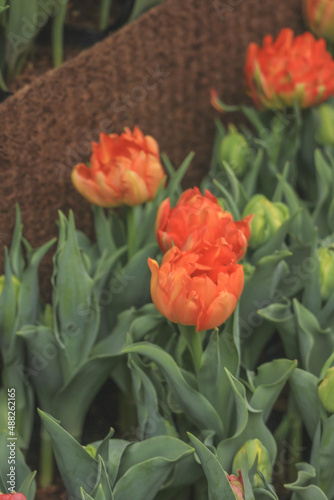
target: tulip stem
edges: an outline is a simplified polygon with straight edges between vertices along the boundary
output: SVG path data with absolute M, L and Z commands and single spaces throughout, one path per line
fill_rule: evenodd
M 41 440 L 40 456 L 39 477 L 39 483 L 42 488 L 50 486 L 52 484 L 54 472 L 54 467 L 53 450 L 51 441 L 50 437 L 43 424 L 42 425 L 40 436 Z
M 136 238 L 135 211 L 134 207 L 126 207 L 126 211 L 127 233 L 128 255 L 128 260 L 130 261 L 133 256 L 135 252 Z
M 203 351 L 202 348 L 202 342 L 200 332 L 196 332 L 195 326 L 188 326 L 179 324 L 179 329 L 187 345 L 190 352 L 192 358 L 195 371 L 196 375 L 199 372 L 201 365 Z

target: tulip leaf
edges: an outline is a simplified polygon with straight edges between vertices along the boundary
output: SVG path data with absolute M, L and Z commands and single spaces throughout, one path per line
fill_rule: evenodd
M 279 334 L 284 346 L 285 355 L 290 359 L 299 358 L 299 350 L 297 332 L 294 315 L 293 315 L 290 301 L 288 300 L 284 303 L 274 303 L 258 311 L 258 314 L 264 319 L 274 324 Z
M 294 220 L 292 224 L 291 231 L 294 235 L 297 240 L 302 241 L 306 244 L 313 241 L 314 235 L 314 225 L 311 216 L 308 211 L 304 207 L 304 205 L 290 184 L 286 181 L 282 179 L 282 189 L 286 203 L 290 209 L 290 213 L 295 214 L 299 213 Z M 279 175 L 278 175 L 279 179 L 283 178 Z M 304 209 L 300 212 L 300 208 Z
M 0 345 L 3 357 L 6 363 L 15 357 L 17 346 L 17 339 L 15 335 L 15 326 L 17 314 L 17 300 L 16 298 L 13 280 L 13 275 L 11 270 L 7 248 L 5 248 L 5 257 L 4 261 L 5 275 L 4 283 L 2 292 L 0 295 Z
M 150 301 L 150 278 L 151 274 L 147 263 L 148 257 L 155 258 L 159 250 L 157 244 L 153 243 L 148 245 L 137 252 L 119 273 L 115 273 L 108 286 L 113 294 L 113 299 L 108 309 L 110 325 L 114 323 L 117 316 L 120 312 L 131 307 L 141 307 Z
M 54 259 L 54 272 L 52 277 L 53 291 L 53 309 L 55 321 L 55 335 L 64 346 L 64 352 L 66 356 L 62 356 L 64 376 L 68 379 L 75 371 L 88 357 L 98 333 L 100 315 L 96 296 L 93 290 L 93 281 L 87 272 L 78 243 L 75 229 L 73 213 L 70 212 L 68 222 L 63 213 L 59 213 L 60 223 L 58 246 Z M 92 310 L 96 313 L 91 319 L 86 314 Z
M 317 149 L 314 154 L 316 173 L 317 186 L 318 196 L 316 207 L 312 215 L 314 225 L 318 227 L 320 235 L 324 233 L 326 236 L 328 233 L 328 229 L 326 223 L 326 218 L 322 212 L 325 204 L 331 194 L 331 188 L 333 184 L 333 173 L 331 168 L 326 161 L 320 150 Z M 326 214 L 327 216 L 327 209 Z
M 262 364 L 257 370 L 257 375 L 252 378 L 252 384 L 256 387 L 250 401 L 252 408 L 263 411 L 263 418 L 265 423 L 269 416 L 272 408 L 285 384 L 297 366 L 297 361 L 292 361 L 284 359 L 277 359 L 268 363 Z
M 98 482 L 95 487 L 91 494 L 95 500 L 113 500 L 112 487 L 108 475 L 105 463 L 100 455 L 97 455 L 98 462 L 99 466 L 98 478 Z
M 123 459 L 123 454 L 128 446 L 132 445 L 132 443 L 128 441 L 116 439 L 109 439 L 108 460 L 104 459 L 105 464 L 108 475 L 110 481 L 112 486 L 115 484 L 118 475 L 118 471 Z M 98 449 L 96 453 L 97 455 L 101 445 L 106 439 L 105 440 L 92 443 L 91 446 Z
M 229 482 L 226 474 L 215 455 L 200 441 L 194 436 L 188 433 L 189 438 L 196 451 L 201 463 L 208 482 L 209 498 L 211 500 L 221 500 L 222 498 L 225 500 L 235 500 L 235 495 Z
M 251 407 L 246 398 L 246 392 L 244 387 L 240 381 L 227 372 L 229 377 L 230 383 L 233 389 L 235 402 L 235 412 L 234 419 L 230 421 L 235 424 L 234 430 L 230 433 L 228 438 L 220 442 L 217 448 L 217 454 L 222 467 L 226 470 L 232 470 L 232 462 L 236 454 L 247 440 L 258 438 L 266 448 L 270 457 L 271 463 L 274 462 L 276 454 L 276 445 L 273 437 L 269 430 L 265 425 L 263 419 L 262 411 L 254 409 Z M 232 432 L 235 433 L 231 436 Z
M 82 500 L 94 500 L 94 498 L 92 498 L 89 494 L 84 491 L 82 487 L 81 486 L 80 491 Z
M 20 287 L 18 299 L 18 316 L 16 326 L 17 329 L 26 324 L 34 324 L 38 318 L 39 310 L 39 303 L 40 299 L 39 292 L 39 284 L 38 269 L 41 261 L 49 250 L 54 244 L 56 242 L 56 238 L 54 238 L 41 247 L 36 250 L 28 249 L 28 263 L 27 267 L 22 274 L 21 286 Z
M 182 192 L 181 182 L 189 167 L 194 157 L 195 153 L 191 151 L 187 156 L 179 167 L 176 172 L 168 159 L 166 155 L 162 154 L 162 159 L 167 169 L 171 175 L 168 186 L 166 190 L 167 191 L 167 195 L 170 199 L 171 206 L 173 207 Z
M 28 348 L 28 365 L 24 374 L 26 380 L 30 379 L 33 386 L 37 394 L 38 399 L 41 406 L 45 411 L 52 412 L 52 400 L 62 385 L 62 376 L 60 362 L 60 353 L 61 349 L 53 334 L 48 328 L 41 326 L 24 326 L 18 333 L 19 337 L 23 338 Z
M 155 436 L 168 434 L 168 427 L 166 420 L 162 416 L 159 410 L 159 402 L 155 388 L 150 378 L 139 365 L 139 360 L 137 360 L 135 355 L 129 357 L 128 365 L 131 371 L 133 386 L 133 395 L 136 403 L 137 417 L 139 424 L 139 439 L 146 439 Z
M 104 383 L 107 379 L 114 364 L 113 355 L 100 356 L 87 360 L 64 386 L 59 391 L 56 395 L 53 401 L 53 407 L 55 414 L 61 421 L 66 430 L 79 439 L 81 435 L 83 425 L 86 414 L 91 403 Z
M 295 299 L 294 298 L 293 304 L 298 330 L 299 345 L 303 366 L 306 370 L 319 376 L 321 369 L 328 357 L 328 353 L 334 351 L 334 339 L 330 333 L 330 329 L 324 330 L 321 328 L 317 319 L 313 314 Z
M 234 220 L 240 220 L 241 216 L 239 209 L 236 202 L 231 194 L 227 188 L 216 179 L 213 179 L 213 183 L 223 195 L 224 197 L 224 205 L 229 212 L 233 215 Z
M 250 278 L 246 281 L 242 295 L 239 302 L 240 314 L 240 337 L 243 347 L 242 352 L 243 362 L 247 368 L 252 369 L 255 365 L 258 357 L 264 346 L 270 339 L 274 332 L 274 327 L 267 323 L 263 324 L 263 320 L 259 315 L 257 311 L 275 302 L 275 295 L 278 284 L 281 278 L 286 275 L 286 265 L 282 262 L 285 257 L 291 254 L 289 251 L 279 251 L 273 255 L 264 257 L 257 262 L 254 272 Z M 261 287 L 258 286 L 261 282 Z
M 133 6 L 128 22 L 130 22 L 134 20 L 140 16 L 141 14 L 160 3 L 161 3 L 162 0 L 135 0 L 133 4 Z
M 28 500 L 34 500 L 36 489 L 35 479 L 34 479 L 36 472 L 31 472 L 27 464 L 26 464 L 24 456 L 20 449 L 16 440 L 11 441 L 7 433 L 0 433 L 0 491 L 4 493 L 8 492 L 8 479 L 10 471 L 10 467 L 14 465 L 9 460 L 10 445 L 15 451 L 15 459 L 14 463 L 15 469 L 15 481 L 17 489 L 16 491 L 20 492 L 26 496 Z
M 314 437 L 320 417 L 320 404 L 318 396 L 318 378 L 309 372 L 297 368 L 291 376 L 289 381 L 295 402 L 297 406 L 300 415 L 305 425 L 307 431 L 311 439 Z
M 296 481 L 292 483 L 284 485 L 287 489 L 294 492 L 294 498 L 297 500 L 328 500 L 328 498 L 322 490 L 317 486 L 313 484 L 315 478 L 317 474 L 315 469 L 309 464 L 301 462 L 297 464 L 298 476 Z
M 65 486 L 70 497 L 74 499 L 78 498 L 80 491 L 80 486 L 91 493 L 93 490 L 98 478 L 98 471 L 99 467 L 97 461 L 93 459 L 89 453 L 64 429 L 59 424 L 53 417 L 42 411 L 38 410 L 40 417 L 50 436 L 57 464 Z
M 259 247 L 253 254 L 250 262 L 254 265 L 263 257 L 271 255 L 276 251 L 281 249 L 287 234 L 295 218 L 301 211 L 301 208 L 287 220 L 284 221 L 272 237 L 264 244 Z
M 256 188 L 257 183 L 258 175 L 263 163 L 264 153 L 264 149 L 259 149 L 256 153 L 255 158 L 247 172 L 243 180 L 243 185 L 248 196 L 248 199 L 254 195 Z M 242 209 L 245 207 L 241 207 Z
M 15 221 L 15 225 L 12 239 L 12 243 L 10 248 L 9 255 L 10 262 L 13 273 L 20 281 L 22 276 L 22 275 L 25 264 L 21 246 L 22 240 L 22 232 L 23 226 L 21 220 L 21 216 L 20 209 L 18 204 L 16 204 L 15 209 L 15 215 L 16 213 Z
M 114 496 L 114 500 L 127 500 L 130 498 L 135 498 L 138 500 L 153 500 L 168 478 L 173 471 L 174 467 L 174 462 L 181 459 L 190 453 L 187 452 L 173 460 L 169 460 L 160 456 L 143 461 L 129 468 L 121 478 L 117 482 L 113 492 Z M 194 452 L 190 449 L 192 454 Z
M 117 246 L 113 238 L 112 234 L 110 221 L 106 215 L 104 208 L 93 205 L 90 206 L 92 210 L 94 218 L 94 224 L 97 242 L 100 255 L 102 256 L 107 249 L 108 254 L 111 255 L 117 250 Z
M 139 442 L 131 443 L 124 453 L 119 468 L 118 477 L 122 477 L 128 470 L 144 461 L 152 459 L 156 457 L 161 457 L 166 460 L 174 462 L 187 455 L 191 455 L 194 451 L 193 448 L 178 438 L 171 436 L 156 436 Z
M 328 497 L 329 498 L 333 497 L 334 485 L 334 478 L 333 474 L 334 464 L 334 456 L 333 452 L 334 446 L 334 415 L 332 415 L 325 420 L 324 419 L 322 434 L 318 454 L 318 473 L 319 475 L 318 484 Z
M 204 396 L 189 386 L 182 375 L 179 368 L 171 356 L 158 347 L 147 343 L 141 342 L 126 348 L 122 353 L 137 353 L 148 358 L 159 366 L 163 373 L 173 396 L 180 407 L 191 421 L 201 429 L 213 429 L 221 438 L 223 435 L 223 424 L 214 408 Z

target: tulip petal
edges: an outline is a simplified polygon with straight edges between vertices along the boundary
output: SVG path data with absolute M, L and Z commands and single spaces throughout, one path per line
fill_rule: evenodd
M 72 181 L 75 187 L 79 193 L 91 203 L 99 206 L 106 207 L 110 207 L 114 204 L 104 196 L 100 189 L 98 184 L 92 179 L 90 169 L 86 165 L 82 164 L 78 164 L 73 170 L 71 176 Z
M 123 203 L 130 206 L 135 206 L 141 204 L 145 202 L 149 199 L 149 194 L 145 182 L 136 172 L 129 170 L 124 170 L 122 178 L 122 190 L 124 194 L 123 199 Z

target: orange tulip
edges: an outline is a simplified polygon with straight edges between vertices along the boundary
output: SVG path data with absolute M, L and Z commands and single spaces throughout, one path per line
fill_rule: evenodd
M 291 29 L 282 29 L 275 42 L 271 36 L 264 37 L 262 49 L 256 43 L 251 43 L 248 48 L 245 66 L 245 74 L 246 90 L 259 108 L 282 109 L 287 106 L 292 106 L 296 101 L 302 109 L 319 104 L 334 95 L 334 62 L 330 54 L 326 49 L 326 43 L 323 39 L 317 40 L 309 31 L 295 37 Z
M 185 252 L 174 246 L 164 256 L 160 268 L 155 260 L 149 259 L 148 261 L 151 272 L 151 294 L 153 302 L 160 313 L 173 322 L 185 325 L 195 325 L 197 331 L 210 329 L 219 326 L 232 314 L 241 295 L 244 283 L 243 265 L 237 264 L 235 254 L 228 245 L 223 245 L 219 243 L 202 250 L 200 254 Z
M 312 32 L 318 36 L 322 37 L 331 42 L 334 42 L 334 0 L 303 0 L 303 10 L 306 23 Z
M 174 245 L 183 251 L 200 252 L 202 248 L 209 246 L 220 240 L 224 245 L 228 245 L 236 255 L 238 261 L 244 256 L 250 235 L 250 223 L 251 217 L 247 217 L 241 221 L 234 223 L 232 215 L 228 212 L 223 210 L 215 197 L 208 191 L 202 196 L 198 188 L 196 187 L 183 192 L 175 208 L 171 209 L 169 199 L 164 200 L 160 206 L 158 212 L 155 225 L 155 231 L 158 243 L 164 253 Z
M 159 147 L 156 141 L 150 136 L 144 136 L 139 128 L 135 127 L 133 133 L 127 127 L 121 135 L 114 134 L 108 135 L 101 133 L 100 138 L 100 143 L 92 143 L 91 167 L 81 163 L 74 168 L 72 174 L 72 181 L 77 190 L 91 203 L 104 207 L 114 207 L 122 205 L 135 206 L 153 199 L 165 176 L 159 157 Z

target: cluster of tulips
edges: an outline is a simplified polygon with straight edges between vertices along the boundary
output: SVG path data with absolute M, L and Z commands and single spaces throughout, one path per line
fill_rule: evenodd
M 35 475 L 26 464 L 24 453 L 29 447 L 36 406 L 42 423 L 39 480 L 44 486 L 52 482 L 53 454 L 70 500 L 189 500 L 251 500 L 278 499 L 284 483 L 293 500 L 334 500 L 334 489 L 334 275 L 334 62 L 324 41 L 307 32 L 296 37 L 291 29 L 283 29 L 276 40 L 267 35 L 261 47 L 251 43 L 246 56 L 245 73 L 246 89 L 256 106 L 226 106 L 212 90 L 211 103 L 222 112 L 242 111 L 250 123 L 239 130 L 231 124 L 227 131 L 218 120 L 211 166 L 201 185 L 182 192 L 181 181 L 192 160 L 190 154 L 177 171 L 165 156 L 162 163 L 157 142 L 136 127 L 119 135 L 101 135 L 100 142 L 92 145 L 91 165 L 77 164 L 72 173 L 73 186 L 92 204 L 96 240 L 92 241 L 75 227 L 74 214 L 60 215 L 58 244 L 53 259 L 52 304 L 45 304 L 38 292 L 38 265 L 55 240 L 34 251 L 23 237 L 19 209 L 11 249 L 5 252 L 5 274 L 0 280 L 0 346 L 2 358 L 1 404 L 7 405 L 7 391 L 16 388 L 16 487 L 9 487 L 6 479 L 11 470 L 8 460 L 6 415 L 0 413 L 0 497 L 4 500 L 34 500 L 36 488 Z M 98 441 L 81 445 L 85 417 L 94 399 L 110 376 L 119 390 L 120 420 L 109 424 L 116 427 Z M 305 0 L 305 12 L 317 35 L 332 33 L 328 25 L 334 9 L 330 0 Z

